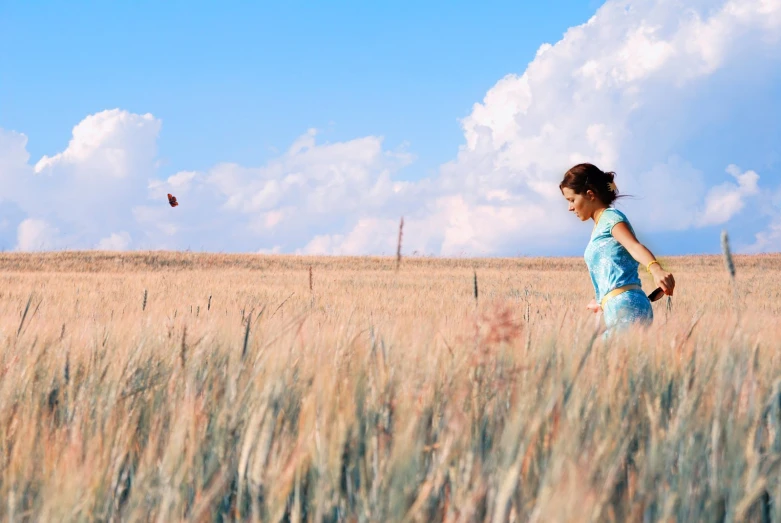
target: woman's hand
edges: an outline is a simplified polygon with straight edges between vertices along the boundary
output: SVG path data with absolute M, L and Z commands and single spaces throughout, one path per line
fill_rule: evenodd
M 595 299 L 592 299 L 587 306 L 587 308 L 596 314 L 597 313 L 601 310 L 601 306 L 597 303 Z
M 675 286 L 675 281 L 673 275 L 665 270 L 658 264 L 653 264 L 651 270 L 652 276 L 657 287 L 660 287 L 667 296 L 672 296 Z

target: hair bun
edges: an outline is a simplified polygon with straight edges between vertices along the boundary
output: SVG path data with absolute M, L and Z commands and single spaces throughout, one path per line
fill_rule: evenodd
M 614 181 L 616 173 L 612 171 L 603 171 L 591 163 L 582 163 L 574 166 L 566 172 L 563 179 L 559 185 L 559 189 L 569 188 L 577 194 L 584 194 L 588 191 L 592 191 L 604 204 L 611 205 L 619 196 L 617 187 Z

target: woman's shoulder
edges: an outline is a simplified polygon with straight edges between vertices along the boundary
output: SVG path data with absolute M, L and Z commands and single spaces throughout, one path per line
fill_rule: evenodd
M 622 217 L 626 217 L 626 215 L 620 210 L 616 208 L 611 206 L 612 207 L 607 207 L 605 210 L 605 214 L 610 214 L 617 215 Z
M 615 222 L 622 221 L 629 221 L 626 215 L 621 211 L 613 207 L 608 207 L 604 212 L 605 217 Z
M 603 216 L 600 220 L 600 228 L 604 230 L 605 233 L 610 233 L 613 227 L 619 223 L 624 221 L 631 229 L 631 225 L 626 215 L 621 211 L 612 207 L 608 207 L 603 213 Z

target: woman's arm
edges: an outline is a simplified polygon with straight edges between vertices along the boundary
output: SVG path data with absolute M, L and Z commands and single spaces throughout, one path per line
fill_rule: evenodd
M 654 254 L 637 240 L 625 222 L 618 222 L 612 229 L 611 233 L 616 240 L 624 246 L 633 258 L 645 267 L 650 263 L 656 260 Z M 675 281 L 672 274 L 664 270 L 658 262 L 650 266 L 650 272 L 657 286 L 661 288 L 668 295 L 672 296 L 675 285 Z

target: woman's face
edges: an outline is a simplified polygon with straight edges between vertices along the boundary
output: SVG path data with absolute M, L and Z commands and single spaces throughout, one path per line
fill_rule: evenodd
M 596 199 L 590 190 L 583 194 L 577 194 L 569 187 L 562 188 L 562 193 L 565 199 L 569 202 L 569 206 L 568 210 L 574 213 L 581 221 L 585 221 L 591 218 L 594 212 Z

